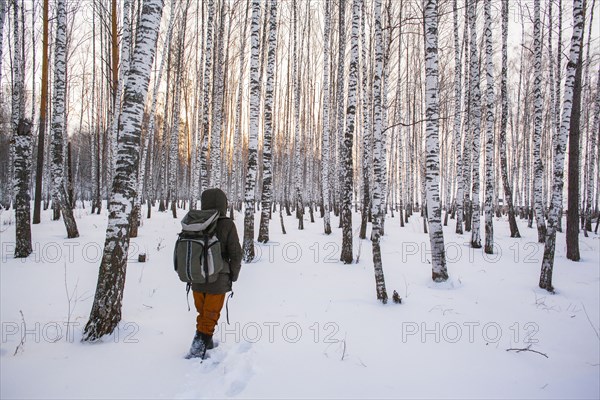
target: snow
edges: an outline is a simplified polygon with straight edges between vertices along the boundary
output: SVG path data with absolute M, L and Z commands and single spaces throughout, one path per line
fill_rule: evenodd
M 43 211 L 41 224 L 33 226 L 34 253 L 26 260 L 14 259 L 14 211 L 0 215 L 1 287 L 0 398 L 11 398 L 493 398 L 600 398 L 600 305 L 600 241 L 598 235 L 580 236 L 582 262 L 574 263 L 565 259 L 565 234 L 558 233 L 554 278 L 555 296 L 537 287 L 544 244 L 536 244 L 537 232 L 518 220 L 523 239 L 510 239 L 508 221 L 495 219 L 496 254 L 490 255 L 469 248 L 470 232 L 456 236 L 452 219 L 444 230 L 450 279 L 444 283 L 432 283 L 428 236 L 422 232 L 422 220 L 415 214 L 404 229 L 399 226 L 398 218 L 386 218 L 386 235 L 380 240 L 388 295 L 397 289 L 403 303 L 383 305 L 376 300 L 370 242 L 354 236 L 354 252 L 360 251 L 359 264 L 343 265 L 339 260 L 341 230 L 336 228 L 330 236 L 324 236 L 321 218 L 311 225 L 306 213 L 305 231 L 298 231 L 293 217 L 284 217 L 288 234 L 282 235 L 276 213 L 270 225 L 270 245 L 256 244 L 257 261 L 244 265 L 229 305 L 230 326 L 223 311 L 216 336 L 219 345 L 204 362 L 183 359 L 194 334 L 195 311 L 187 312 L 184 286 L 172 268 L 172 251 L 181 221 L 154 209 L 151 220 L 144 219 L 138 238 L 132 239 L 123 305 L 123 321 L 118 332 L 96 344 L 80 343 L 81 332 L 91 309 L 107 221 L 106 206 L 101 215 L 89 215 L 90 207 L 74 210 L 81 237 L 67 240 L 62 221 L 51 221 L 51 210 Z M 243 230 L 243 214 L 235 214 L 240 237 Z M 147 263 L 136 262 L 140 251 L 148 255 Z M 548 356 L 528 351 L 514 352 L 527 346 Z M 354 214 L 354 227 L 359 227 L 360 214 Z M 23 333 L 26 341 L 15 355 Z M 66 322 L 73 328 L 67 335 Z

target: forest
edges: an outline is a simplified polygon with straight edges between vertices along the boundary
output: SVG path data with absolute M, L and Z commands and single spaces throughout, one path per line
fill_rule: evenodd
M 200 193 L 210 187 L 222 187 L 230 201 L 230 214 L 243 213 L 243 259 L 248 263 L 254 259 L 256 243 L 268 243 L 272 229 L 293 235 L 308 221 L 321 224 L 324 235 L 341 228 L 340 261 L 350 265 L 358 260 L 352 237 L 371 240 L 377 300 L 386 303 L 392 295 L 386 290 L 380 245 L 387 224 L 420 218 L 431 245 L 431 278 L 437 283 L 449 279 L 442 226 L 455 226 L 455 232 L 469 238 L 471 247 L 493 255 L 495 247 L 494 221 L 508 219 L 511 238 L 535 226 L 538 241 L 545 247 L 538 287 L 554 292 L 552 277 L 557 232 L 566 231 L 568 260 L 580 260 L 579 238 L 597 232 L 599 223 L 600 47 L 596 0 L 324 0 L 320 1 L 276 0 L 1 0 L 0 5 L 0 204 L 15 213 L 15 258 L 29 257 L 42 210 L 53 209 L 53 220 L 62 219 L 68 239 L 80 236 L 73 210 L 108 211 L 108 223 L 95 300 L 84 338 L 92 341 L 112 332 L 119 321 L 129 242 L 137 236 L 141 220 L 151 218 L 153 206 L 177 219 L 198 206 Z M 283 215 L 296 217 L 293 226 L 285 226 Z M 352 214 L 360 214 L 360 224 L 352 226 Z

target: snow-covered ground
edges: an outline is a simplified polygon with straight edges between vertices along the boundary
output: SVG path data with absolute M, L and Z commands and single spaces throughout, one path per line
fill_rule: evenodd
M 179 281 L 172 265 L 172 249 L 184 210 L 175 221 L 169 213 L 154 212 L 150 220 L 144 219 L 139 237 L 133 240 L 125 290 L 122 322 L 118 332 L 96 344 L 80 343 L 81 332 L 91 309 L 106 226 L 106 214 L 89 216 L 89 208 L 75 210 L 81 238 L 67 241 L 63 221 L 51 222 L 49 210 L 40 225 L 33 226 L 34 253 L 27 260 L 13 259 L 14 213 L 5 211 L 1 216 L 1 289 L 0 398 L 7 398 L 527 398 L 600 398 L 600 237 L 580 237 L 581 263 L 566 261 L 564 234 L 558 234 L 554 278 L 555 296 L 537 288 L 543 245 L 536 243 L 537 232 L 518 220 L 523 239 L 510 239 L 507 221 L 494 219 L 497 253 L 491 257 L 469 247 L 470 234 L 454 235 L 454 220 L 444 229 L 450 278 L 445 284 L 432 283 L 428 252 L 429 242 L 420 217 L 414 215 L 408 225 L 400 229 L 398 217 L 386 219 L 386 234 L 382 241 L 383 263 L 388 294 L 397 289 L 403 303 L 383 305 L 376 300 L 370 241 L 358 239 L 359 214 L 355 214 L 355 254 L 360 253 L 359 263 L 345 266 L 338 261 L 341 241 L 340 229 L 324 236 L 320 218 L 312 225 L 306 215 L 305 230 L 299 232 L 292 217 L 285 217 L 287 235 L 282 234 L 277 213 L 271 223 L 271 244 L 257 246 L 258 260 L 244 265 L 229 306 L 230 326 L 223 311 L 216 336 L 220 344 L 206 361 L 183 359 L 195 331 L 195 310 L 188 312 L 184 284 Z M 147 263 L 138 263 L 137 256 L 141 251 L 148 254 Z M 236 214 L 237 229 L 242 236 L 242 215 Z M 540 352 L 510 350 L 527 348 Z

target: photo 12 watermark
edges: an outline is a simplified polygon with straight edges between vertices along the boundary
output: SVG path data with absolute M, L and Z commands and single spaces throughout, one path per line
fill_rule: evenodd
M 401 328 L 401 343 L 474 343 L 479 342 L 487 344 L 494 344 L 499 342 L 503 339 L 507 339 L 514 343 L 522 343 L 528 345 L 540 342 L 536 336 L 539 331 L 539 325 L 534 322 L 527 322 L 523 323 L 515 322 L 509 325 L 503 325 L 497 322 L 490 321 L 486 322 L 477 321 L 455 322 L 411 322 L 407 321 L 402 323 Z
M 0 323 L 0 338 L 2 345 L 13 342 L 30 343 L 52 343 L 63 342 L 72 343 L 82 336 L 83 328 L 83 324 L 79 322 L 60 321 L 38 322 L 30 323 L 10 321 Z M 139 339 L 137 336 L 140 330 L 140 326 L 134 322 L 121 322 L 111 335 L 106 337 L 105 341 L 111 341 L 117 343 L 139 343 Z
M 217 327 L 214 336 L 220 341 L 224 343 L 235 343 L 246 342 L 251 343 L 264 342 L 272 344 L 279 343 L 295 344 L 301 341 L 330 344 L 337 343 L 341 340 L 340 335 L 340 327 L 338 323 L 334 322 L 324 322 L 300 323 L 293 321 L 282 322 L 278 321 L 265 321 L 261 322 L 247 322 L 243 323 L 237 322 L 233 324 L 220 323 Z

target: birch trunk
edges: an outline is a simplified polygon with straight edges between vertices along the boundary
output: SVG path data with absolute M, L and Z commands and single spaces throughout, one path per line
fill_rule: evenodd
M 210 117 L 209 112 L 211 83 L 210 76 L 212 68 L 213 38 L 214 4 L 214 0 L 208 0 L 206 37 L 206 43 L 204 51 L 205 59 L 203 83 L 202 127 L 201 136 L 202 145 L 201 150 L 197 154 L 197 163 L 201 169 L 200 178 L 200 192 L 209 187 L 208 176 L 208 165 L 207 161 L 208 149 L 208 142 L 210 127 Z
M 258 71 L 259 63 L 259 26 L 261 10 L 260 0 L 252 0 L 251 44 L 250 71 L 250 108 L 249 127 L 248 150 L 248 160 L 245 191 L 245 206 L 243 250 L 243 258 L 246 263 L 251 262 L 254 258 L 254 220 L 255 200 L 254 191 L 256 183 L 257 163 L 258 131 L 258 127 L 260 107 L 260 97 L 259 75 Z
M 177 203 L 179 199 L 178 186 L 179 148 L 179 142 L 181 103 L 181 94 L 182 90 L 181 85 L 183 73 L 183 56 L 184 50 L 187 14 L 187 6 L 185 6 L 183 12 L 179 34 L 176 44 L 177 46 L 176 59 L 175 86 L 173 104 L 173 108 L 172 125 L 170 130 L 169 173 L 169 183 L 168 187 L 169 193 L 168 197 L 171 199 L 171 210 L 173 218 L 177 218 Z
M 484 0 L 484 17 L 485 21 L 484 26 L 486 61 L 486 135 L 485 158 L 485 239 L 484 250 L 486 254 L 493 254 L 494 241 L 493 220 L 494 179 L 494 110 L 495 104 L 493 67 L 491 13 L 491 0 Z
M 3 75 L 3 71 L 2 66 L 3 62 L 3 55 L 4 33 L 3 35 L 6 18 L 7 10 L 7 4 L 6 0 L 0 0 L 0 84 L 1 86 Z
M 471 242 L 471 247 L 476 248 L 481 248 L 480 227 L 480 144 L 481 100 L 479 67 L 478 44 L 476 26 L 476 0 L 470 0 L 468 7 L 470 30 L 470 112 L 470 130 L 472 134 L 472 213 L 471 217 L 472 221 L 471 226 L 472 231 Z
M 263 181 L 261 205 L 261 218 L 258 239 L 259 242 L 266 243 L 269 241 L 269 222 L 271 214 L 272 194 L 272 146 L 273 124 L 273 102 L 274 98 L 273 94 L 274 86 L 273 87 L 276 52 L 277 48 L 277 0 L 270 0 L 269 5 L 270 14 L 269 23 L 268 53 L 266 75 L 265 106 L 265 113 L 263 143 Z
M 224 36 L 226 6 L 224 2 L 221 7 L 219 29 L 217 37 L 219 38 L 217 45 L 213 81 L 214 79 L 213 90 L 211 138 L 210 161 L 210 179 L 212 187 L 222 187 L 221 168 L 221 153 L 224 100 L 224 56 L 225 34 Z
M 353 262 L 352 229 L 352 199 L 353 177 L 353 165 L 352 150 L 355 127 L 357 99 L 358 69 L 359 60 L 358 43 L 358 35 L 360 20 L 360 12 L 361 0 L 353 0 L 352 5 L 351 42 L 351 58 L 349 66 L 348 87 L 348 94 L 346 112 L 345 131 L 341 155 L 342 157 L 342 174 L 343 178 L 341 200 L 342 238 L 342 247 L 340 259 L 344 264 L 349 264 Z
M 14 255 L 15 258 L 24 258 L 29 256 L 32 251 L 30 213 L 30 195 L 29 186 L 31 171 L 32 139 L 31 128 L 31 121 L 20 118 L 17 128 L 14 134 L 15 157 L 14 164 L 14 178 L 13 185 L 15 217 L 16 237 Z
M 236 106 L 234 140 L 234 149 L 241 149 L 242 135 L 241 129 L 242 125 L 242 112 L 243 96 L 245 84 L 244 77 L 244 72 L 246 68 L 246 58 L 245 58 L 247 38 L 248 15 L 250 8 L 250 0 L 247 0 L 246 7 L 243 32 L 242 34 L 240 56 L 240 68 L 238 82 L 238 88 Z M 234 200 L 237 205 L 241 195 L 241 188 L 240 188 L 242 181 L 241 171 L 243 163 L 243 156 L 241 151 L 235 151 L 234 154 Z
M 556 227 L 562 208 L 563 192 L 564 163 L 566 144 L 569 132 L 572 111 L 576 70 L 581 61 L 581 52 L 584 23 L 584 14 L 582 0 L 573 0 L 573 17 L 574 25 L 571 40 L 571 45 L 565 80 L 563 104 L 560 131 L 557 138 L 557 142 L 553 145 L 554 151 L 554 162 L 552 195 L 549 212 L 544 252 L 539 283 L 539 287 L 550 292 L 554 292 L 552 281 L 556 241 Z
M 456 164 L 457 178 L 456 203 L 456 234 L 463 234 L 463 214 L 464 192 L 464 183 L 462 171 L 463 167 L 462 163 L 461 144 L 461 120 L 462 70 L 459 36 L 458 13 L 458 0 L 453 0 L 454 45 L 455 47 L 454 57 L 455 65 L 454 91 L 454 124 L 453 128 L 454 132 L 454 152 Z
M 322 122 L 323 126 L 321 154 L 322 152 L 322 172 L 321 176 L 322 182 L 322 191 L 324 215 L 323 217 L 324 227 L 324 233 L 328 235 L 331 234 L 330 212 L 330 184 L 329 180 L 330 170 L 330 122 L 330 110 L 331 106 L 330 101 L 330 42 L 331 20 L 331 5 L 330 0 L 325 0 L 324 5 L 325 9 L 324 36 L 323 87 L 323 117 Z
M 65 120 L 66 62 L 66 37 L 67 33 L 66 8 L 65 0 L 57 0 L 56 9 L 57 10 L 56 21 L 54 76 L 53 105 L 52 114 L 52 155 L 51 174 L 53 185 L 53 200 L 60 208 L 67 232 L 67 238 L 74 238 L 79 236 L 77 225 L 74 218 L 72 209 L 69 204 L 64 182 L 64 144 L 63 137 L 65 129 Z
M 534 106 L 534 130 L 533 145 L 534 171 L 533 186 L 535 215 L 538 234 L 538 242 L 543 243 L 545 239 L 546 227 L 544 215 L 544 208 L 542 196 L 542 192 L 543 166 L 541 158 L 542 110 L 542 94 L 541 90 L 542 82 L 542 59 L 541 36 L 540 7 L 540 0 L 534 0 L 534 82 L 533 86 Z
M 163 5 L 163 0 L 144 0 L 136 33 L 136 43 L 128 78 L 125 85 L 123 105 L 119 128 L 116 168 L 109 205 L 109 215 L 104 248 L 93 306 L 83 333 L 82 341 L 95 341 L 108 334 L 112 333 L 120 321 L 129 242 L 130 215 L 136 193 L 136 187 L 142 119 L 155 52 Z
M 383 64 L 383 42 L 382 33 L 381 0 L 374 0 L 374 19 L 375 35 L 374 39 L 375 53 L 375 65 L 373 79 L 373 168 L 374 174 L 372 208 L 373 219 L 372 226 L 372 233 L 371 237 L 373 250 L 373 258 L 377 299 L 387 304 L 388 295 L 386 289 L 381 257 L 380 238 L 383 190 L 383 178 L 382 173 L 384 161 L 382 147 L 383 128 L 382 121 L 382 86 Z
M 502 0 L 502 59 L 501 82 L 501 123 L 499 139 L 500 143 L 500 156 L 501 170 L 505 203 L 508 207 L 508 217 L 511 235 L 512 238 L 519 238 L 520 235 L 516 221 L 511 184 L 508 177 L 507 150 L 506 140 L 508 120 L 508 93 L 507 86 L 508 64 L 508 45 L 507 41 L 508 35 L 508 19 L 509 9 L 508 0 Z
M 301 180 L 302 173 L 301 160 L 302 159 L 300 143 L 300 90 L 298 66 L 297 25 L 297 0 L 293 0 L 293 69 L 292 74 L 293 80 L 294 102 L 294 180 L 296 204 L 296 216 L 298 219 L 298 229 L 303 231 L 304 227 L 303 219 L 304 213 L 304 205 L 302 197 Z M 340 0 L 341 5 L 346 0 Z
M 371 200 L 370 181 L 370 177 L 372 169 L 372 129 L 370 117 L 372 109 L 371 96 L 372 92 L 369 87 L 369 69 L 367 65 L 367 49 L 365 41 L 366 7 L 363 1 L 361 8 L 361 69 L 362 75 L 361 79 L 362 91 L 361 95 L 362 123 L 362 189 L 363 197 L 362 202 L 361 225 L 359 236 L 360 239 L 366 239 L 367 223 L 369 219 Z
M 582 69 L 583 59 L 583 50 L 581 49 L 579 54 L 579 58 L 577 63 L 573 88 L 571 117 L 568 136 L 569 145 L 568 170 L 568 184 L 566 242 L 567 249 L 566 254 L 567 259 L 574 261 L 580 261 L 579 240 L 579 224 L 580 204 L 579 200 L 580 190 L 580 186 L 579 182 L 580 176 L 580 138 L 581 116 Z M 585 25 L 585 20 L 586 0 L 583 0 L 583 15 Z M 581 47 L 583 47 L 583 36 L 582 34 Z
M 438 70 L 438 0 L 428 0 L 425 2 L 424 17 L 425 51 L 426 105 L 426 171 L 425 175 L 426 187 L 426 202 L 432 260 L 432 279 L 437 282 L 447 281 L 448 277 L 446 265 L 443 232 L 441 218 L 439 163 L 439 93 Z

